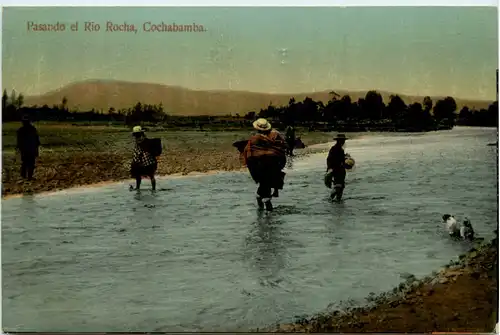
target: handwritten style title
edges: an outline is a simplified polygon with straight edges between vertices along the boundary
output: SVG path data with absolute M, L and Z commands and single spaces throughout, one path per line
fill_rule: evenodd
M 105 24 L 101 24 L 91 21 L 69 23 L 62 23 L 58 22 L 54 23 L 39 23 L 31 21 L 27 21 L 27 30 L 30 32 L 66 32 L 64 31 L 76 32 L 80 31 L 87 32 L 126 32 L 137 33 L 140 28 L 142 32 L 206 32 L 206 28 L 202 25 L 194 23 L 188 24 L 164 23 L 163 21 L 159 23 L 153 23 L 149 21 L 145 22 L 141 25 L 131 24 L 124 22 L 117 23 L 108 20 Z

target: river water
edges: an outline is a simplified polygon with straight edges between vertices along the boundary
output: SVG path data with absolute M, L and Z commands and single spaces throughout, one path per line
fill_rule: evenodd
M 154 194 L 146 190 L 139 194 L 128 191 L 128 181 L 97 188 L 76 189 L 47 195 L 2 200 L 3 331 L 238 331 L 292 321 L 295 316 L 311 315 L 349 299 L 359 304 L 371 292 L 378 293 L 390 289 L 402 281 L 400 274 L 410 272 L 418 277 L 428 274 L 470 248 L 465 242 L 450 241 L 440 222 L 442 214 L 449 213 L 460 219 L 468 215 L 479 237 L 490 239 L 497 224 L 497 147 L 486 144 L 497 141 L 497 129 L 458 128 L 448 131 L 420 134 L 372 134 L 348 141 L 346 149 L 356 160 L 356 169 L 348 174 L 344 203 L 334 204 L 327 201 L 329 191 L 323 184 L 326 153 L 297 158 L 288 169 L 285 188 L 274 202 L 276 209 L 269 215 L 256 211 L 254 184 L 247 173 L 239 172 L 180 178 L 159 178 L 159 191 Z M 144 188 L 149 188 L 149 181 L 144 181 Z

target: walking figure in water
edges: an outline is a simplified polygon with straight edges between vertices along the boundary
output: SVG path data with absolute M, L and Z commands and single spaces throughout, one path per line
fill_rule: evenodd
M 251 137 L 242 154 L 245 163 L 253 179 L 259 186 L 257 192 L 257 203 L 260 209 L 266 208 L 269 211 L 273 210 L 271 199 L 279 196 L 279 190 L 283 189 L 285 173 L 281 171 L 285 167 L 286 161 L 286 151 L 287 147 L 284 137 L 277 131 L 273 129 L 271 125 L 266 119 L 260 118 L 253 123 L 253 127 L 257 130 L 257 134 Z
M 135 139 L 135 144 L 131 166 L 131 176 L 136 179 L 136 186 L 135 190 L 140 190 L 141 183 L 143 175 L 150 178 L 153 192 L 156 190 L 156 184 L 155 175 L 158 165 L 156 158 L 151 154 L 148 141 L 144 131 L 141 126 L 134 126 L 132 134 Z M 130 190 L 133 190 L 132 185 Z
M 329 151 L 327 159 L 327 170 L 325 183 L 330 187 L 333 179 L 333 189 L 331 195 L 331 200 L 341 201 L 343 194 L 345 186 L 346 170 L 345 165 L 346 156 L 343 147 L 347 139 L 344 134 L 338 134 L 334 139 L 336 142 Z
M 17 132 L 17 145 L 16 150 L 20 153 L 21 159 L 21 168 L 20 172 L 23 179 L 32 180 L 34 174 L 36 159 L 39 155 L 39 151 L 40 141 L 38 133 L 36 128 L 32 124 L 27 116 L 23 116 L 22 121 L 23 126 L 19 128 Z

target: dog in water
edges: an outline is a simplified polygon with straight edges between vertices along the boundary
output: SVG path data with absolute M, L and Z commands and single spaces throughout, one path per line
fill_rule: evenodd
M 450 236 L 459 236 L 460 234 L 460 228 L 459 228 L 457 220 L 453 216 L 449 214 L 446 214 L 442 216 L 443 222 L 445 224 L 445 228 L 448 232 Z
M 468 218 L 465 218 L 465 219 L 460 228 L 460 235 L 463 239 L 467 240 L 472 241 L 475 239 L 475 233 L 473 228 Z
M 458 223 L 454 216 L 449 214 L 445 214 L 442 218 L 445 225 L 445 229 L 449 232 L 450 237 L 455 238 L 460 238 L 464 240 L 473 241 L 475 233 L 469 219 L 465 218 L 464 222 L 461 224 Z

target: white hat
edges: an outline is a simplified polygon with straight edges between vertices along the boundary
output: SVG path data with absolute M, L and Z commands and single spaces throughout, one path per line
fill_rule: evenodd
M 143 133 L 144 131 L 141 126 L 134 126 L 132 130 L 132 132 L 133 134 L 138 133 Z
M 266 131 L 271 129 L 272 127 L 270 123 L 265 119 L 264 118 L 260 118 L 253 122 L 253 127 L 257 130 Z

